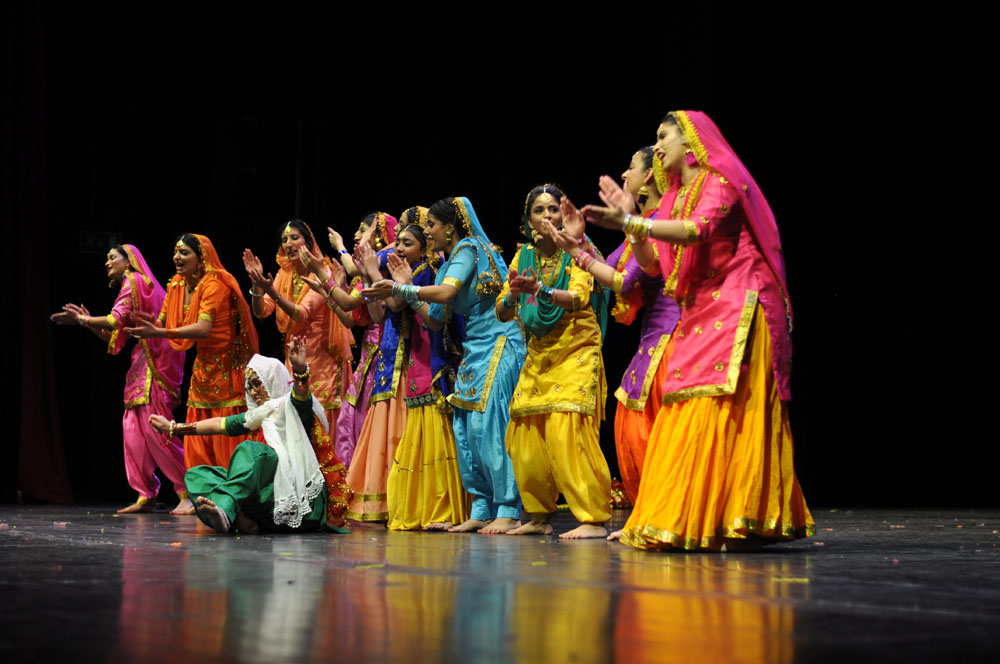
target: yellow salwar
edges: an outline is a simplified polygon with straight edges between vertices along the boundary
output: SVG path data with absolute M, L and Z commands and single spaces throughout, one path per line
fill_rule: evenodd
M 637 548 L 718 549 L 724 538 L 743 538 L 752 534 L 767 540 L 787 540 L 812 535 L 815 526 L 794 473 L 792 440 L 785 403 L 780 400 L 771 364 L 771 342 L 762 307 L 757 305 L 743 369 L 733 395 L 695 398 L 662 406 L 652 430 L 635 507 L 622 533 L 621 542 Z
M 365 419 L 346 480 L 347 485 L 355 492 L 345 517 L 357 521 L 384 521 L 388 519 L 387 496 L 387 480 L 393 459 L 406 426 L 407 410 L 404 399 L 392 398 L 372 403 Z
M 388 528 L 392 530 L 414 530 L 441 523 L 460 524 L 469 518 L 470 499 L 463 487 L 457 461 L 456 445 L 449 416 L 444 416 L 435 403 L 410 409 L 406 421 L 405 429 L 390 470 L 387 484 Z
M 525 511 L 531 514 L 552 513 L 557 510 L 557 496 L 562 493 L 575 518 L 582 523 L 604 523 L 610 519 L 611 476 L 608 466 L 599 444 L 599 422 L 596 416 L 572 412 L 550 412 L 512 419 L 506 434 L 506 447 L 512 461 Z

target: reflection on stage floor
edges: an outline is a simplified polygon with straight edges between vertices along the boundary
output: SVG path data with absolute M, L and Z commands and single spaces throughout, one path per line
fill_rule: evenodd
M 601 540 L 567 541 L 541 536 L 520 537 L 387 532 L 383 527 L 356 527 L 350 535 L 221 536 L 191 518 L 160 513 L 116 516 L 109 506 L 0 506 L 1 661 L 87 660 L 126 662 L 590 662 L 735 662 L 985 660 L 995 657 L 1000 636 L 1000 522 L 995 511 L 934 511 L 816 510 L 817 536 L 750 554 L 646 553 Z M 557 533 L 576 525 L 569 515 L 560 513 L 555 522 Z M 614 525 L 622 525 L 627 514 L 616 511 Z

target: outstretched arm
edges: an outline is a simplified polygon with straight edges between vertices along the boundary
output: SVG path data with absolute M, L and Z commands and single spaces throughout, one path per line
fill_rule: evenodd
M 169 436 L 198 435 L 226 435 L 224 424 L 224 418 L 216 417 L 189 423 L 178 423 L 172 420 L 168 420 L 162 416 L 154 414 L 149 416 L 149 422 L 156 430 Z

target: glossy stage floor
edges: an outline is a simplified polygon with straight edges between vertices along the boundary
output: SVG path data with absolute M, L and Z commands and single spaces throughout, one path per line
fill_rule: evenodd
M 561 541 L 555 537 L 520 537 L 388 532 L 378 527 L 356 528 L 351 535 L 265 536 L 220 536 L 189 517 L 155 514 L 115 516 L 110 506 L 36 507 L 0 506 L 0 661 L 219 662 L 529 662 L 716 662 L 997 661 L 1000 639 L 1000 520 L 996 511 L 893 511 L 816 509 L 817 535 L 807 540 L 771 547 L 758 554 L 645 553 L 602 541 Z M 562 512 L 555 523 L 558 533 L 576 524 Z

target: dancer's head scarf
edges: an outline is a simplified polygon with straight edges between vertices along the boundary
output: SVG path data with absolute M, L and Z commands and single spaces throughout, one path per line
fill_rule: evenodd
M 310 503 L 323 489 L 325 481 L 308 434 L 293 403 L 291 388 L 292 378 L 282 361 L 255 354 L 247 365 L 248 379 L 251 371 L 259 377 L 267 390 L 269 400 L 260 405 L 255 401 L 247 384 L 246 391 L 248 410 L 245 417 L 245 426 L 252 430 L 262 429 L 266 443 L 278 455 L 278 464 L 274 479 L 274 500 L 273 519 L 276 524 L 298 527 L 311 510 Z M 322 405 L 310 394 L 312 412 L 325 430 L 329 429 Z
M 240 375 L 239 381 L 234 371 L 233 386 L 234 391 L 242 390 L 242 370 L 248 360 L 258 349 L 258 339 L 248 303 L 243 295 L 238 282 L 223 266 L 210 239 L 201 234 L 189 234 L 198 239 L 201 252 L 201 262 L 205 273 L 202 279 L 203 284 L 212 279 L 218 280 L 230 289 L 232 312 L 236 324 L 234 337 L 230 342 L 234 367 Z M 192 294 L 187 313 L 185 313 L 183 291 L 184 277 L 176 274 L 169 282 L 172 291 L 176 291 L 176 296 L 168 298 L 166 315 L 166 327 L 173 328 L 194 323 L 197 319 L 202 288 L 196 288 Z M 187 350 L 195 345 L 195 339 L 170 339 L 170 345 L 176 350 Z

